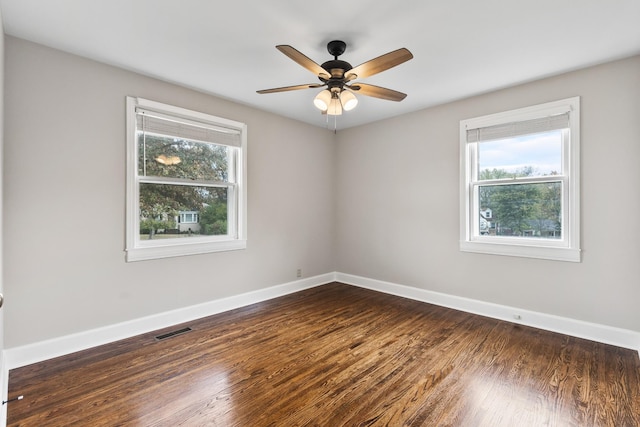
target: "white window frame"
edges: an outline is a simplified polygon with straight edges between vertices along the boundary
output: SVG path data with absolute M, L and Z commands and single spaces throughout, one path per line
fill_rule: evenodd
M 197 254 L 245 249 L 247 244 L 247 190 L 246 186 L 247 162 L 246 158 L 247 138 L 247 126 L 243 123 L 210 115 L 141 98 L 127 96 L 126 101 L 126 143 L 127 149 L 126 174 L 126 261 L 128 262 Z M 138 139 L 136 135 L 136 112 L 139 108 L 174 118 L 202 124 L 208 126 L 228 129 L 240 133 L 240 146 L 236 148 L 230 165 L 233 196 L 233 202 L 229 207 L 228 234 L 221 236 L 201 236 L 182 238 L 155 240 L 140 240 L 139 205 L 139 191 L 141 180 L 138 171 Z
M 577 262 L 581 262 L 580 243 L 580 97 L 566 99 L 460 121 L 460 250 L 466 252 Z M 567 113 L 569 118 L 569 131 L 563 133 L 562 154 L 563 169 L 562 188 L 562 238 L 558 240 L 535 238 L 480 235 L 477 217 L 481 208 L 474 188 L 478 186 L 477 175 L 477 142 L 467 142 L 467 130 L 537 119 Z M 533 182 L 547 182 L 550 177 L 536 177 L 527 180 Z M 553 181 L 559 180 L 555 176 Z

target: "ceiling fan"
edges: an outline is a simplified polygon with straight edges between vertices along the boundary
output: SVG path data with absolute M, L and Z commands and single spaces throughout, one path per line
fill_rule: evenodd
M 408 49 L 402 48 L 388 53 L 363 63 L 354 68 L 347 62 L 337 58 L 346 51 L 346 42 L 335 40 L 327 43 L 327 51 L 335 58 L 320 65 L 289 45 L 279 45 L 275 47 L 291 59 L 316 75 L 321 83 L 297 85 L 261 90 L 256 93 L 263 94 L 313 88 L 325 88 L 314 98 L 314 105 L 324 113 L 331 115 L 341 115 L 343 110 L 348 111 L 354 108 L 358 101 L 353 92 L 364 95 L 392 101 L 400 101 L 407 97 L 404 93 L 374 85 L 354 82 L 355 80 L 372 76 L 410 60 L 414 57 Z

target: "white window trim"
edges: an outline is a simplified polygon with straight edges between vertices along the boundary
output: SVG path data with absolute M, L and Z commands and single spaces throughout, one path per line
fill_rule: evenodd
M 467 252 L 577 262 L 581 262 L 580 239 L 580 97 L 566 99 L 500 113 L 460 121 L 460 251 Z M 470 181 L 475 167 L 471 161 L 475 143 L 467 143 L 467 129 L 471 129 L 534 119 L 569 112 L 569 139 L 565 142 L 563 162 L 567 177 L 566 187 L 568 191 L 563 194 L 563 238 L 560 242 L 549 239 L 541 239 L 482 236 L 473 228 L 477 212 L 472 212 L 473 206 Z M 539 177 L 543 181 L 550 177 Z
M 126 144 L 127 148 L 126 169 L 126 261 L 128 262 L 215 252 L 246 249 L 247 244 L 247 188 L 246 184 L 247 162 L 246 150 L 247 144 L 247 126 L 243 123 L 136 97 L 127 96 L 126 101 Z M 233 236 L 196 236 L 142 243 L 139 239 L 139 183 L 137 159 L 136 114 L 137 107 L 187 119 L 202 121 L 215 126 L 220 126 L 239 131 L 241 136 L 241 144 L 235 164 L 238 169 L 235 175 L 237 179 L 234 187 L 237 192 L 236 203 L 231 209 L 231 215 L 238 218 Z

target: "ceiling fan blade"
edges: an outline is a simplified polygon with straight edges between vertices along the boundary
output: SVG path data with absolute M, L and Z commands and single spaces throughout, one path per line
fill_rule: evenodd
M 257 93 L 262 94 L 274 93 L 281 92 L 297 90 L 315 88 L 319 88 L 325 86 L 324 84 L 302 84 L 304 85 L 299 85 L 283 87 L 268 89 L 262 90 L 258 90 Z
M 365 78 L 376 74 L 401 64 L 413 58 L 412 52 L 405 48 L 401 48 L 378 57 L 357 66 L 349 71 L 346 76 L 346 80 L 349 81 L 359 78 Z
M 401 92 L 373 85 L 361 83 L 353 84 L 348 88 L 360 94 L 377 98 L 394 101 L 398 102 L 403 100 L 407 95 Z
M 291 59 L 299 64 L 316 75 L 325 79 L 329 79 L 330 76 L 325 69 L 324 69 L 318 64 L 291 46 L 287 45 L 277 45 L 276 48 L 287 56 Z

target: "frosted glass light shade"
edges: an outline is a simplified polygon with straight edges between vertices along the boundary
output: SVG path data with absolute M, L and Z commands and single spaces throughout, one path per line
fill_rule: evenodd
M 328 90 L 323 90 L 314 98 L 314 102 L 313 100 L 315 106 L 322 111 L 327 111 L 329 107 L 332 100 L 332 95 L 330 91 Z
M 339 98 L 335 97 L 333 98 L 332 98 L 327 111 L 327 114 L 336 116 L 342 114 L 342 105 Z
M 358 103 L 357 99 L 353 93 L 347 90 L 343 90 L 340 94 L 340 100 L 345 111 L 349 111 L 356 107 Z

